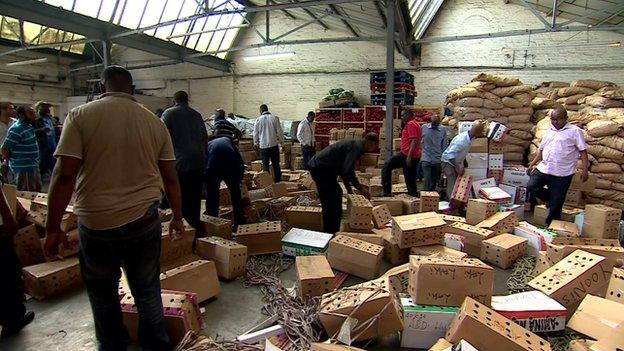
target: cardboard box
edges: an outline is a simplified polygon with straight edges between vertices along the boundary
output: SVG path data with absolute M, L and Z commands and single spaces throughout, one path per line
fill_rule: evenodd
M 419 212 L 434 212 L 438 210 L 440 197 L 438 193 L 434 191 L 420 191 L 420 208 Z
M 468 297 L 461 307 L 460 310 L 449 327 L 445 339 L 452 343 L 454 343 L 464 340 L 473 345 L 477 350 L 526 351 L 530 350 L 541 351 L 551 351 L 550 344 L 545 340 L 531 332 L 512 322 L 503 316 L 477 301 Z
M 465 253 L 442 245 L 429 245 L 425 246 L 412 247 L 409 254 L 413 255 L 430 256 L 443 258 L 460 259 L 466 258 L 469 256 Z
M 327 253 L 327 258 L 332 268 L 357 276 L 364 279 L 375 279 L 378 275 L 383 253 L 383 247 L 360 240 L 341 235 L 339 235 L 330 241 Z
M 302 256 L 323 254 L 326 250 L 330 240 L 332 239 L 333 235 L 326 233 L 297 228 L 291 228 L 286 235 L 282 238 L 282 251 L 285 255 L 292 256 Z
M 548 228 L 550 230 L 554 232 L 559 236 L 566 237 L 579 237 L 580 235 L 578 226 L 572 222 L 567 222 L 559 220 L 553 220 Z
M 259 161 L 253 161 L 249 164 L 251 164 L 251 171 L 257 172 L 261 172 L 262 170 L 262 161 L 258 160 Z
M 594 204 L 585 206 L 585 213 L 582 232 L 584 236 L 596 238 L 617 239 L 619 234 L 619 222 L 622 215 L 622 210 L 599 204 Z
M 490 306 L 493 289 L 494 270 L 490 267 L 477 259 L 455 259 L 427 256 L 410 256 L 410 262 L 409 293 L 415 303 L 424 305 L 447 306 L 460 306 L 466 297 L 472 297 Z
M 372 206 L 377 206 L 385 204 L 388 208 L 391 215 L 393 216 L 404 215 L 403 208 L 403 204 L 404 202 L 402 198 L 398 197 L 378 197 L 370 199 Z
M 539 251 L 546 251 L 547 247 L 547 243 L 552 242 L 555 234 L 545 229 L 539 228 L 528 223 L 523 221 L 518 224 L 514 229 L 513 234 L 527 239 L 528 243 L 527 254 L 534 257 L 537 257 Z
M 369 230 L 373 228 L 372 217 L 372 211 L 373 207 L 369 200 L 367 200 L 364 196 L 360 195 L 353 194 L 349 194 L 347 197 L 347 214 L 349 222 L 349 227 L 354 229 L 363 230 Z
M 526 256 L 527 246 L 528 240 L 511 234 L 504 233 L 485 240 L 482 243 L 481 260 L 495 265 L 502 269 L 506 269 L 510 267 L 520 258 Z
M 470 168 L 479 169 L 485 169 L 489 168 L 488 163 L 489 157 L 487 152 L 483 153 L 468 153 L 466 156 L 466 162 L 468 163 L 468 167 Z
M 388 278 L 366 282 L 342 289 L 323 295 L 320 305 L 319 319 L 330 338 L 335 338 L 341 329 L 345 320 L 349 317 L 352 324 L 350 336 L 352 341 L 357 341 L 371 339 L 403 330 L 403 314 L 400 303 Z
M 193 242 L 195 235 L 195 230 L 185 222 L 185 231 L 181 236 L 176 238 L 169 233 L 167 224 L 163 223 L 161 226 L 162 231 L 161 240 L 161 248 L 160 261 L 161 269 L 180 259 L 193 253 Z
M 538 291 L 528 291 L 515 294 L 503 296 L 492 296 L 492 309 L 526 329 L 535 333 L 540 333 L 561 331 L 565 329 L 566 323 L 567 309 L 555 300 Z
M 510 203 L 513 201 L 515 194 L 513 196 L 505 191 L 499 187 L 484 187 L 479 190 L 478 196 L 482 198 L 496 202 L 500 204 Z
M 36 299 L 41 300 L 60 294 L 78 287 L 82 285 L 82 281 L 78 258 L 75 257 L 62 260 L 42 263 L 25 267 L 22 269 L 25 291 Z
M 582 334 L 589 336 L 590 338 L 598 340 L 609 337 L 617 326 L 624 321 L 624 305 L 619 303 L 595 296 L 591 295 L 586 295 L 576 311 L 570 318 L 568 322 L 567 327 Z
M 490 179 L 490 178 L 494 180 L 496 184 L 502 183 L 503 179 L 503 171 L 502 169 L 498 170 L 488 169 L 487 174 L 488 179 Z
M 257 188 L 266 188 L 270 186 L 270 185 L 274 183 L 273 177 L 269 172 L 265 172 L 264 171 L 257 173 L 253 178 L 253 180 Z
M 410 297 L 402 297 L 401 302 L 404 312 L 404 321 L 403 319 L 404 328 L 401 334 L 401 348 L 408 348 L 426 349 L 434 345 L 438 339 L 444 337 L 446 330 L 459 310 L 457 307 L 447 307 L 420 305 L 414 304 Z
M 592 351 L 605 351 L 620 350 L 624 350 L 624 322 L 618 324 L 608 336 L 601 338 L 595 343 L 590 347 Z
M 298 296 L 306 298 L 320 296 L 333 290 L 333 283 L 335 276 L 325 256 L 298 256 L 295 260 L 295 268 L 297 279 Z
M 335 344 L 319 343 L 313 343 L 309 346 L 311 347 L 311 351 L 366 351 L 364 350 L 356 347 L 344 345 Z
M 221 291 L 221 287 L 218 279 L 216 267 L 214 261 L 198 260 L 176 268 L 167 271 L 160 275 L 160 280 L 161 288 L 170 290 L 191 292 L 196 294 L 197 298 L 200 303 L 218 295 Z
M 373 222 L 376 228 L 382 228 L 388 225 L 392 221 L 392 216 L 387 206 L 384 204 L 373 207 L 372 214 Z
M 491 170 L 503 170 L 503 164 L 504 156 L 501 154 L 496 154 L 490 153 L 488 156 L 488 169 Z
M 440 338 L 434 345 L 429 348 L 429 351 L 445 351 L 453 346 L 453 345 L 446 340 L 442 338 Z
M 576 219 L 577 215 L 585 213 L 584 212 L 584 210 L 579 208 L 566 206 L 564 205 L 562 209 L 562 216 L 561 220 L 568 222 L 576 222 Z M 581 229 L 580 225 L 579 227 L 579 231 Z
M 254 255 L 274 253 L 282 253 L 281 240 L 282 234 L 281 222 L 276 221 L 274 222 L 265 222 L 242 225 L 239 225 L 235 238 L 236 242 L 246 246 L 248 249 L 248 255 Z
M 534 225 L 542 226 L 546 226 L 546 219 L 548 215 L 549 210 L 547 209 L 545 205 L 538 205 L 534 207 L 533 222 Z
M 528 182 L 530 178 L 527 174 L 525 169 L 518 170 L 512 169 L 504 169 L 503 174 L 503 183 L 506 184 L 516 186 L 527 187 Z
M 474 226 L 464 223 L 458 223 L 460 222 L 449 225 L 446 229 L 446 233 L 463 236 L 463 244 L 462 251 L 465 252 L 474 257 L 480 257 L 481 251 L 482 241 L 495 236 L 494 232 L 488 229 Z
M 467 203 L 472 194 L 471 193 L 472 184 L 473 180 L 471 176 L 466 174 L 457 178 L 451 194 L 451 199 L 463 203 Z
M 203 238 L 197 239 L 196 253 L 203 259 L 213 261 L 215 264 L 218 276 L 224 279 L 232 279 L 245 274 L 245 269 L 247 258 L 247 247 L 233 241 L 214 236 Z
M 514 229 L 519 223 L 515 212 L 498 212 L 493 215 L 485 220 L 477 224 L 476 226 L 481 228 L 485 228 L 493 231 L 496 236 L 503 233 L 513 233 Z
M 33 224 L 22 228 L 17 231 L 13 238 L 14 249 L 18 259 L 22 266 L 29 266 L 38 264 L 46 261 L 36 225 Z
M 72 213 L 64 213 L 61 220 L 61 231 L 67 232 L 77 228 L 77 216 Z M 29 211 L 26 215 L 26 220 L 29 222 L 45 228 L 46 224 L 47 217 L 47 213 L 43 212 Z
M 342 235 L 353 238 L 358 239 L 363 241 L 381 246 L 384 246 L 384 240 L 382 235 L 381 234 L 373 233 L 367 233 L 345 232 L 337 232 L 336 235 Z
M 395 283 L 397 292 L 399 294 L 408 294 L 409 288 L 409 263 L 406 263 L 392 268 L 382 275 L 382 278 L 386 277 L 390 278 L 393 283 Z
M 471 145 L 469 151 L 469 153 L 488 153 L 488 139 L 486 138 L 476 138 L 471 141 Z
M 473 181 L 477 181 L 486 179 L 487 177 L 487 168 L 465 168 L 464 171 L 464 175 L 470 176 Z
M 462 223 L 466 223 L 466 219 L 463 217 L 445 214 L 440 214 L 440 217 L 448 224 L 450 224 L 458 222 Z
M 620 268 L 613 268 L 613 269 L 607 290 L 606 299 L 624 304 L 624 269 Z
M 595 344 L 597 342 L 593 340 L 581 339 L 571 340 L 568 346 L 568 351 L 592 351 L 591 346 Z
M 399 199 L 402 201 L 403 207 L 403 215 L 418 213 L 420 209 L 420 199 L 407 194 L 400 194 L 395 196 L 395 198 Z
M 533 272 L 533 276 L 537 276 L 540 275 L 552 266 L 554 264 L 548 259 L 547 252 L 545 251 L 539 251 L 537 258 L 536 266 L 534 268 Z
M 232 235 L 232 221 L 222 218 L 209 216 L 203 213 L 200 215 L 200 219 L 204 226 L 205 234 L 212 236 L 216 236 L 227 239 L 230 239 Z
M 163 290 L 161 293 L 166 331 L 169 336 L 172 343 L 177 344 L 182 341 L 188 331 L 199 332 L 203 326 L 203 317 L 201 314 L 195 294 L 188 292 L 173 291 Z M 134 298 L 131 294 L 126 294 L 120 301 L 124 324 L 127 328 L 129 333 L 130 339 L 136 341 L 138 340 L 138 325 L 139 321 L 138 310 L 136 306 Z
M 564 203 L 569 206 L 580 207 L 584 206 L 585 202 L 582 193 L 579 189 L 569 189 L 567 193 L 566 194 L 565 202 Z
M 429 245 L 434 244 L 439 244 L 443 242 L 444 230 L 446 223 L 439 215 L 434 212 L 427 212 L 409 215 L 393 217 L 392 224 L 392 234 L 396 240 L 400 248 L 407 248 L 415 246 Z
M 487 179 L 483 179 L 477 180 L 473 179 L 472 184 L 472 188 L 474 195 L 478 197 L 480 189 L 490 187 L 494 187 L 498 184 L 494 178 L 485 178 Z
M 286 209 L 286 223 L 292 227 L 297 228 L 312 230 L 319 232 L 323 232 L 323 215 L 321 207 L 311 206 L 292 206 L 287 208 Z
M 589 193 L 593 191 L 596 187 L 596 185 L 598 178 L 595 174 L 589 174 L 587 181 L 583 182 L 581 179 L 582 175 L 582 171 L 577 171 L 574 176 L 570 185 L 570 189 L 577 189 L 585 193 Z
M 570 254 L 577 249 L 585 251 L 604 257 L 606 260 L 606 267 L 610 272 L 610 267 L 618 266 L 618 260 L 621 260 L 624 255 L 624 249 L 619 245 L 619 241 L 614 239 L 573 238 L 561 237 L 555 237 L 551 243 L 547 243 L 548 256 L 551 262 L 557 262 Z
M 570 310 L 574 308 L 586 295 L 603 288 L 607 284 L 608 278 L 607 268 L 605 265 L 606 258 L 581 250 L 577 250 L 557 263 L 540 275 L 531 280 L 528 285 L 537 290 L 541 291 L 556 300 Z
M 488 148 L 489 154 L 495 154 L 500 155 L 504 154 L 504 149 L 505 151 L 504 145 L 502 142 L 494 141 L 490 141 L 489 144 L 489 150 Z
M 384 257 L 391 265 L 396 266 L 408 262 L 410 249 L 408 248 L 400 248 L 396 239 L 392 234 L 392 228 L 385 228 L 380 230 L 374 229 L 373 228 L 373 232 L 382 236 L 384 241 L 383 245 L 384 249 L 383 251 Z
M 466 223 L 471 225 L 475 225 L 481 222 L 495 214 L 497 210 L 497 204 L 492 201 L 481 199 L 469 199 L 466 212 Z

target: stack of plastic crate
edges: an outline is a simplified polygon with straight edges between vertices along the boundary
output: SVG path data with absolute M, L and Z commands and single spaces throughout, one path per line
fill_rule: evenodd
M 413 75 L 405 71 L 395 71 L 394 94 L 394 103 L 398 105 L 413 105 L 415 100 L 416 94 Z M 386 91 L 387 87 L 386 80 L 386 72 L 373 72 L 370 76 L 370 89 L 371 93 L 370 98 L 372 105 L 385 105 L 386 101 Z

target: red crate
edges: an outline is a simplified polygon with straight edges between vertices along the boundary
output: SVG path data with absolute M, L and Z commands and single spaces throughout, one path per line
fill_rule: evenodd
M 347 109 L 343 110 L 343 121 L 359 121 L 364 122 L 365 118 L 365 109 L 359 108 L 355 108 L 353 109 Z
M 365 106 L 365 110 L 366 118 L 367 121 L 381 121 L 385 120 L 386 116 L 385 106 Z M 395 107 L 394 110 L 393 118 L 397 119 L 399 115 L 399 111 L 398 107 Z
M 407 91 L 415 91 L 415 86 L 414 84 L 399 82 L 395 82 L 394 86 L 395 92 L 400 90 Z M 370 90 L 373 91 L 385 91 L 386 89 L 386 84 L 384 83 L 372 83 L 370 86 Z
M 369 122 L 368 124 L 367 122 L 365 129 L 366 133 L 368 133 L 372 132 L 377 134 L 380 135 L 381 127 L 382 127 L 382 123 L 376 122 L 378 123 L 373 123 Z
M 329 135 L 331 129 L 336 128 L 340 129 L 343 125 L 339 122 L 328 122 L 324 123 L 315 123 L 315 134 L 322 135 Z
M 444 116 L 444 109 L 440 106 L 407 106 L 406 109 L 411 117 L 414 117 L 417 122 L 427 123 L 431 121 L 431 115 L 438 115 L 442 119 Z
M 356 128 L 365 129 L 365 122 L 352 122 L 346 121 L 348 122 L 343 122 L 343 129 Z
M 315 120 L 320 121 L 336 121 L 338 122 L 342 120 L 342 110 L 340 109 L 322 109 L 316 111 L 316 116 Z
M 329 136 L 321 136 L 317 135 L 315 136 L 316 148 L 317 150 L 321 150 L 329 145 Z

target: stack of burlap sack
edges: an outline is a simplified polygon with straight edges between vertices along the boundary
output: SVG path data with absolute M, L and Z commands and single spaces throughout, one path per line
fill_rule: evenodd
M 533 138 L 534 123 L 532 122 L 533 110 L 531 103 L 533 99 L 533 87 L 529 85 L 524 85 L 518 78 L 486 73 L 482 73 L 473 78 L 471 82 L 461 87 L 451 90 L 447 95 L 447 104 L 454 112 L 453 117 L 446 117 L 443 123 L 455 129 L 461 121 L 488 120 L 499 122 L 508 127 L 510 131 L 504 140 L 505 148 L 505 162 L 521 162 Z
M 590 165 L 590 171 L 598 177 L 596 189 L 588 195 L 588 203 L 602 203 L 609 206 L 620 208 L 624 208 L 624 91 L 613 83 L 585 80 L 573 82 L 569 88 L 581 87 L 587 91 L 594 90 L 594 94 L 583 96 L 576 101 L 579 108 L 577 113 L 568 112 L 569 122 L 577 125 L 582 128 L 587 142 Z M 538 121 L 536 129 L 530 156 L 534 155 L 543 136 L 550 126 L 550 120 L 546 118 Z M 551 110 L 547 110 L 544 116 L 548 116 Z M 567 109 L 569 105 L 564 105 Z

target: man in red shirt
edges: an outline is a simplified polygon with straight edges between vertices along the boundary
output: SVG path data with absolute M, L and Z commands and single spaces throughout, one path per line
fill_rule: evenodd
M 392 196 L 391 188 L 392 184 L 392 171 L 397 168 L 403 168 L 403 172 L 408 192 L 412 196 L 417 196 L 416 172 L 421 156 L 421 141 L 422 131 L 420 126 L 413 117 L 410 116 L 408 111 L 404 111 L 403 118 L 403 126 L 401 138 L 401 152 L 391 157 L 384 165 L 382 172 L 382 184 L 384 196 Z

